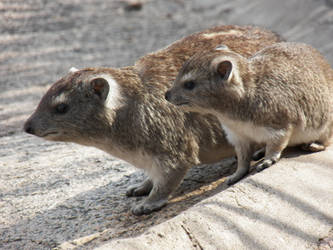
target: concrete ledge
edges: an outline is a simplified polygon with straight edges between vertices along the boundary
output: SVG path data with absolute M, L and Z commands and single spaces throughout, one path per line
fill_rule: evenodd
M 142 235 L 132 238 L 115 240 L 96 248 L 100 250 L 105 249 L 313 249 L 317 247 L 319 239 L 325 236 L 333 226 L 333 148 L 332 146 L 325 151 L 311 154 L 296 154 L 288 156 L 272 167 L 262 172 L 250 176 L 224 191 L 199 203 L 195 206 L 176 217 L 152 228 Z

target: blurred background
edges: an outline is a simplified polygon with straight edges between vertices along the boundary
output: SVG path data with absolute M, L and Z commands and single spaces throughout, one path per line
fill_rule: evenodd
M 131 65 L 140 57 L 149 52 L 162 48 L 183 37 L 197 31 L 223 24 L 256 25 L 262 26 L 277 32 L 290 41 L 304 42 L 312 45 L 323 53 L 333 65 L 333 0 L 191 0 L 0 0 L 0 218 L 0 249 L 47 249 L 100 232 L 106 232 L 97 237 L 101 241 L 132 235 L 174 216 L 204 197 L 201 193 L 197 198 L 191 199 L 174 206 L 170 205 L 161 212 L 139 218 L 131 217 L 128 213 L 131 205 L 137 202 L 136 198 L 128 199 L 124 195 L 127 186 L 143 179 L 143 175 L 128 164 L 119 161 L 95 149 L 69 144 L 48 142 L 26 135 L 22 131 L 23 122 L 30 115 L 49 86 L 58 79 L 66 74 L 71 67 L 117 67 Z M 181 193 L 188 187 L 192 190 L 221 177 L 221 173 L 213 168 L 204 171 L 204 178 L 199 168 L 191 170 L 190 177 L 185 179 Z M 94 237 L 87 239 L 88 244 Z

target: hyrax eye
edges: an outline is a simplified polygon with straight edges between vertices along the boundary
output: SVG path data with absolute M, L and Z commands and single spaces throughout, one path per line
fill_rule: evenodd
M 188 82 L 185 82 L 183 86 L 185 89 L 190 90 L 194 89 L 195 85 L 195 82 L 191 81 L 186 81 Z
M 67 104 L 61 103 L 62 104 L 58 104 L 55 108 L 56 113 L 59 114 L 64 114 L 69 110 L 69 106 Z

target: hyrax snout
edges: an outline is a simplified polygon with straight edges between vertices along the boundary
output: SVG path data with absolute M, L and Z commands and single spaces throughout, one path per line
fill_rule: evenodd
M 83 145 L 94 146 L 130 163 L 139 168 L 144 169 L 148 176 L 147 180 L 138 185 L 129 187 L 127 195 L 132 196 L 149 195 L 146 199 L 133 207 L 132 212 L 137 215 L 146 214 L 159 209 L 166 204 L 171 193 L 178 187 L 187 171 L 191 166 L 202 163 L 212 163 L 234 155 L 234 149 L 228 142 L 218 120 L 214 116 L 184 112 L 168 102 L 164 98 L 165 91 L 170 87 L 183 63 L 194 54 L 200 51 L 209 51 L 222 43 L 232 48 L 244 56 L 248 57 L 262 48 L 281 40 L 277 35 L 269 31 L 255 27 L 220 26 L 197 33 L 184 38 L 159 51 L 144 56 L 133 66 L 116 69 L 110 68 L 90 68 L 79 70 L 74 70 L 52 85 L 45 95 L 34 113 L 28 120 L 25 125 L 26 132 L 50 140 L 75 142 Z
M 277 43 L 263 49 L 250 58 L 246 58 L 226 47 L 195 55 L 185 63 L 176 79 L 172 88 L 167 92 L 166 97 L 172 103 L 185 110 L 214 115 L 218 118 L 225 132 L 230 143 L 234 145 L 238 160 L 238 167 L 236 172 L 227 178 L 229 184 L 236 182 L 247 174 L 255 145 L 265 145 L 265 158 L 256 168 L 261 170 L 270 166 L 278 160 L 284 148 L 290 145 L 306 144 L 309 150 L 316 151 L 325 149 L 332 134 L 333 120 L 333 71 L 329 64 L 319 52 L 308 45 L 296 43 Z

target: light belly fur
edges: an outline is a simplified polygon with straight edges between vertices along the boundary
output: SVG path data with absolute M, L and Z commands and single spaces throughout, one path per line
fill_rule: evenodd
M 234 145 L 239 141 L 247 140 L 256 142 L 257 143 L 265 143 L 281 137 L 285 135 L 287 131 L 286 129 L 281 129 L 277 130 L 269 127 L 259 126 L 255 125 L 251 122 L 236 121 L 221 116 L 217 116 L 225 132 L 230 143 Z M 322 129 L 305 129 L 298 127 L 294 128 L 291 137 L 289 141 L 288 146 L 293 146 L 298 145 L 304 143 L 308 143 L 319 140 L 322 135 L 327 131 L 328 127 L 324 125 Z

